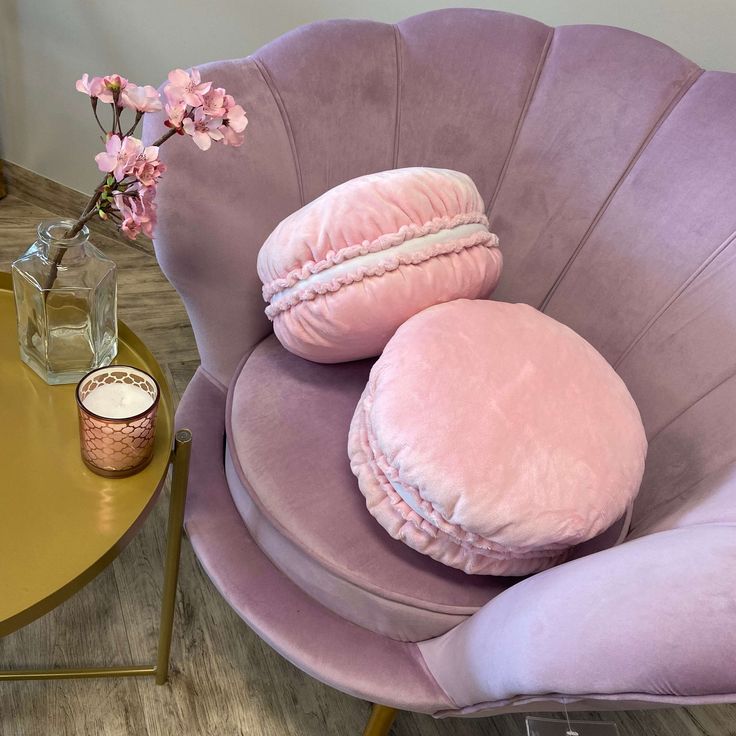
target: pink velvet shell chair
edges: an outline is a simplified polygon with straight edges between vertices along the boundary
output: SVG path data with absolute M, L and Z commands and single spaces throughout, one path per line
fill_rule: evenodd
M 162 267 L 186 303 L 203 360 L 180 405 L 177 421 L 195 433 L 186 530 L 199 560 L 226 600 L 258 635 L 304 671 L 333 687 L 383 706 L 439 715 L 489 715 L 515 711 L 603 710 L 736 701 L 736 85 L 736 74 L 706 72 L 657 41 L 624 30 L 594 26 L 549 27 L 527 18 L 481 10 L 446 10 L 413 17 L 394 26 L 366 21 L 330 21 L 302 27 L 244 59 L 208 64 L 201 72 L 243 101 L 250 118 L 246 145 L 236 150 L 216 147 L 206 156 L 182 139 L 162 149 L 170 170 L 160 188 L 160 220 L 155 245 Z M 640 407 L 650 444 L 645 477 L 626 542 L 614 548 L 606 538 L 577 551 L 572 561 L 528 579 L 483 578 L 448 569 L 392 540 L 367 513 L 348 464 L 346 442 L 348 424 L 371 364 L 314 365 L 284 351 L 270 332 L 255 266 L 258 248 L 279 220 L 338 183 L 369 172 L 408 166 L 446 167 L 468 173 L 477 183 L 503 251 L 506 266 L 494 298 L 532 304 L 581 333 L 616 367 Z M 385 732 L 392 712 L 376 707 L 371 730 Z M 158 135 L 161 121 L 148 124 L 147 138 Z

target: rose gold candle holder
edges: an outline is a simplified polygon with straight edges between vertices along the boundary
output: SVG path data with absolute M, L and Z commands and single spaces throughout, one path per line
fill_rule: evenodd
M 115 365 L 93 370 L 80 379 L 76 392 L 82 460 L 89 469 L 98 474 L 108 477 L 124 477 L 140 471 L 150 463 L 153 455 L 157 412 L 161 390 L 154 378 L 145 372 L 131 366 Z M 140 403 L 146 398 L 138 393 L 144 391 L 151 403 L 145 409 L 130 416 L 119 416 L 124 410 L 124 405 L 114 406 L 113 416 L 105 416 L 104 406 L 100 408 L 99 394 L 95 412 L 86 407 L 84 402 L 93 403 L 92 394 L 102 386 L 118 385 L 131 388 L 121 391 L 130 394 Z M 105 392 L 108 396 L 111 392 L 106 388 Z

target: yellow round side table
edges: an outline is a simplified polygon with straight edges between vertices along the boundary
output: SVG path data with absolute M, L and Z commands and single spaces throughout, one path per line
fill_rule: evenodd
M 152 665 L 76 669 L 0 670 L 0 680 L 117 676 L 155 676 L 159 685 L 167 680 L 191 440 L 187 429 L 174 434 L 173 407 L 169 388 L 158 363 L 140 339 L 123 324 L 119 322 L 119 349 L 116 362 L 136 366 L 155 376 L 161 389 L 154 453 L 151 463 L 142 471 L 127 478 L 109 479 L 92 473 L 81 460 L 74 385 L 49 386 L 21 362 L 18 353 L 11 276 L 0 271 L 0 637 L 13 632 L 56 607 L 89 582 L 119 555 L 152 510 L 166 479 L 170 465 L 173 469 L 168 526 L 167 552 L 157 662 Z

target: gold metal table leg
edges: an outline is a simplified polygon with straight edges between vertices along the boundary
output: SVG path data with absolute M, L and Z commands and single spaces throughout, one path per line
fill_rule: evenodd
M 155 676 L 157 685 L 164 684 L 168 678 L 170 649 L 173 630 L 175 603 L 183 529 L 184 512 L 186 499 L 192 436 L 190 430 L 184 429 L 176 433 L 171 459 L 172 477 L 167 534 L 167 546 L 157 659 L 156 665 L 106 667 L 96 668 L 77 668 L 0 671 L 0 681 L 17 680 L 39 680 L 131 676 Z
M 391 727 L 397 714 L 397 710 L 388 706 L 377 704 L 373 704 L 369 719 L 362 736 L 388 736 Z
M 172 459 L 173 466 L 169 508 L 164 586 L 161 611 L 157 662 L 156 667 L 156 684 L 163 685 L 168 678 L 170 651 L 173 626 L 183 527 L 184 514 L 186 499 L 192 436 L 190 430 L 184 429 L 176 432 Z
M 154 666 L 123 666 L 119 667 L 53 669 L 45 670 L 14 670 L 0 672 L 0 680 L 40 680 L 86 678 L 133 676 L 153 676 L 157 670 Z

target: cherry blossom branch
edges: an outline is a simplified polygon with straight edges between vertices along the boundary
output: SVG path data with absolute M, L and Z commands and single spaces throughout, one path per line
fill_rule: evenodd
M 82 228 L 97 212 L 95 208 L 107 184 L 107 175 L 98 186 L 85 207 L 81 216 L 65 234 L 65 238 L 72 238 L 80 232 Z M 175 135 L 179 132 L 175 129 L 170 129 L 160 136 L 151 146 L 158 147 Z
M 66 232 L 64 237 L 69 240 L 79 233 L 84 225 L 96 214 L 96 206 L 106 185 L 107 177 L 105 177 L 95 190 L 93 194 L 88 201 L 84 209 L 82 214 Z
M 176 69 L 168 74 L 169 82 L 164 89 L 168 130 L 148 147 L 132 136 L 145 113 L 162 110 L 161 95 L 152 86 L 137 86 L 118 75 L 91 78 L 85 73 L 76 84 L 77 90 L 89 96 L 96 123 L 105 136 L 106 151 L 95 156 L 99 169 L 107 173 L 94 191 L 80 216 L 65 233 L 65 239 L 73 239 L 94 216 L 119 223 L 124 234 L 133 239 L 141 232 L 151 237 L 156 218 L 155 196 L 157 181 L 167 168 L 158 159 L 158 148 L 176 134 L 190 136 L 199 149 L 207 151 L 215 141 L 234 147 L 242 145 L 247 119 L 244 109 L 222 88 L 213 89 L 211 81 L 202 83 L 198 70 L 187 71 Z M 51 260 L 50 272 L 45 284 L 46 298 L 56 279 L 66 249 L 61 245 Z M 107 131 L 99 119 L 97 107 L 99 101 L 111 103 L 113 108 L 112 131 Z M 120 116 L 125 108 L 136 111 L 135 120 L 124 134 Z
M 90 199 L 83 213 L 74 224 L 65 234 L 65 238 L 70 239 L 76 236 L 81 230 L 84 225 L 97 213 L 96 206 L 103 191 L 101 187 L 104 186 L 105 180 L 102 183 L 95 191 L 95 192 Z
M 97 188 L 85 207 L 83 214 L 65 234 L 65 239 L 70 239 L 79 233 L 84 225 L 93 217 L 96 212 L 95 207 L 102 193 L 105 182 L 104 180 Z M 47 278 L 43 286 L 44 292 L 44 301 L 48 299 L 49 291 L 55 282 L 58 275 L 58 269 L 63 259 L 65 252 L 65 248 L 58 248 L 51 261 L 51 267 Z
M 201 83 L 200 72 L 176 69 L 168 74 L 169 83 L 164 90 L 167 101 L 165 125 L 169 128 L 148 148 L 132 136 L 144 114 L 163 109 L 159 93 L 151 86 L 140 87 L 117 75 L 90 78 L 86 73 L 76 84 L 76 89 L 90 97 L 94 118 L 106 140 L 106 152 L 96 156 L 99 168 L 107 174 L 94 191 L 79 217 L 65 233 L 65 239 L 73 239 L 96 214 L 103 220 L 112 219 L 131 240 L 141 231 L 150 236 L 155 222 L 155 191 L 157 181 L 166 168 L 158 159 L 158 148 L 175 134 L 189 135 L 200 149 L 208 151 L 213 141 L 232 146 L 241 146 L 247 121 L 244 109 L 222 88 L 212 89 L 212 82 Z M 58 246 L 50 261 L 50 269 L 43 286 L 44 302 L 48 299 L 66 251 L 65 246 Z M 108 132 L 99 119 L 97 106 L 99 101 L 113 103 L 112 131 Z M 132 125 L 124 135 L 121 124 L 122 108 L 134 109 L 137 115 Z
M 152 146 L 159 147 L 165 142 L 178 133 L 178 129 L 170 129 L 159 137 L 155 142 L 151 144 Z

